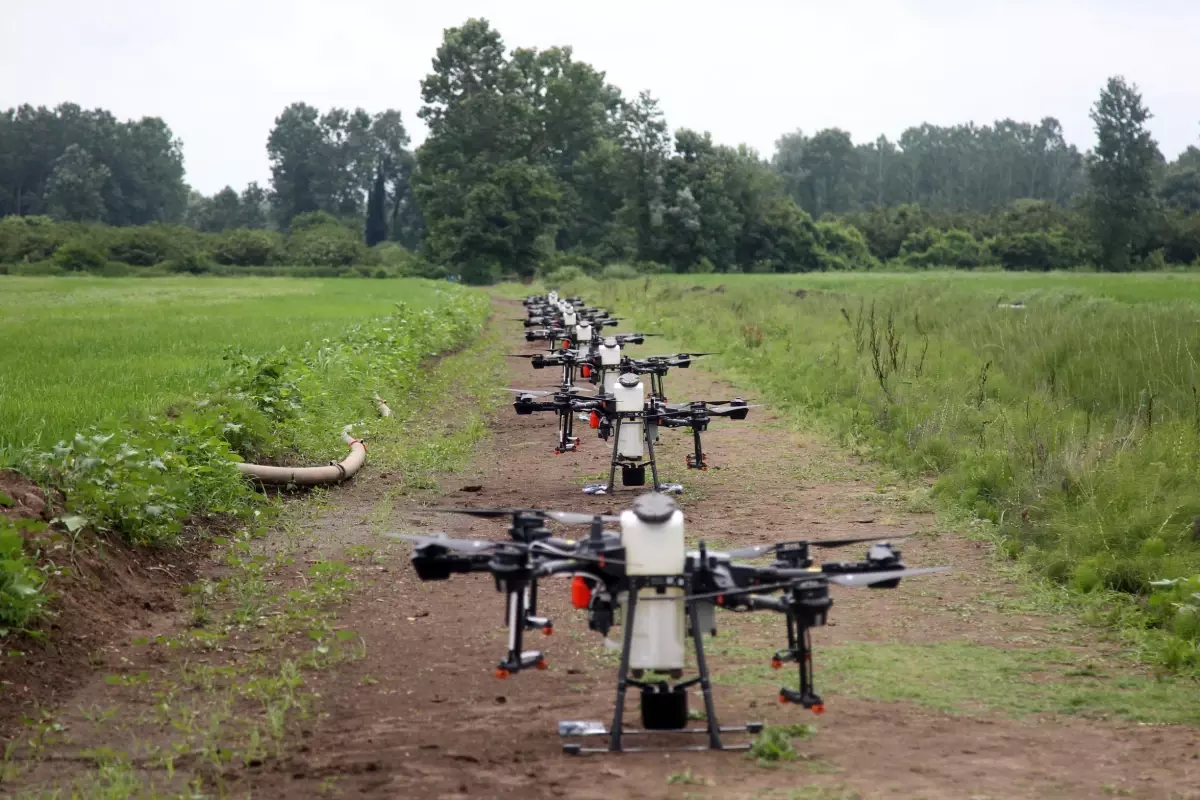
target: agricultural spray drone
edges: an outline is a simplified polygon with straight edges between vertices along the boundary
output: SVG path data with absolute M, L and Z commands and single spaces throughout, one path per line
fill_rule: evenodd
M 499 679 L 530 669 L 548 668 L 542 651 L 523 649 L 526 632 L 554 633 L 553 621 L 538 614 L 538 582 L 552 577 L 570 577 L 572 606 L 588 612 L 588 628 L 606 637 L 614 626 L 623 626 L 613 723 L 568 721 L 559 723 L 560 737 L 609 737 L 608 748 L 589 748 L 573 742 L 563 746 L 567 754 L 647 750 L 623 747 L 623 736 L 647 733 L 707 734 L 708 745 L 683 749 L 744 749 L 749 745 L 724 746 L 721 733 L 759 731 L 762 723 L 722 728 L 717 721 L 702 634 L 716 634 L 716 608 L 737 612 L 769 611 L 784 614 L 787 644 L 772 655 L 772 668 L 795 662 L 798 669 L 798 688 L 780 687 L 778 699 L 822 714 L 825 704 L 813 685 L 811 630 L 824 625 L 832 604 L 829 586 L 893 588 L 905 577 L 948 571 L 948 567 L 907 569 L 897 549 L 880 537 L 819 541 L 791 541 L 715 553 L 702 542 L 696 551 L 686 551 L 683 514 L 670 496 L 646 493 L 618 517 L 522 509 L 442 509 L 487 518 L 512 517 L 508 541 L 456 540 L 441 534 L 395 537 L 414 541 L 412 564 L 421 580 L 445 580 L 457 573 L 488 572 L 506 599 L 507 653 L 494 670 Z M 873 542 L 863 561 L 814 564 L 810 550 Z M 708 722 L 704 728 L 688 729 L 687 690 L 697 684 L 701 689 Z M 640 690 L 642 730 L 624 728 L 624 698 L 630 685 Z M 579 541 L 555 537 L 547 527 L 549 522 L 590 525 L 590 535 Z M 687 637 L 694 642 L 696 677 L 682 681 Z M 756 566 L 738 561 L 773 554 L 770 566 Z M 620 531 L 606 530 L 607 523 L 619 523 Z
M 682 493 L 682 485 L 659 481 L 655 452 L 660 427 L 691 429 L 695 448 L 686 461 L 688 469 L 708 469 L 701 437 L 713 418 L 746 419 L 750 406 L 740 398 L 727 401 L 696 401 L 674 405 L 667 403 L 663 381 L 670 368 L 689 368 L 692 359 L 708 353 L 659 355 L 637 360 L 621 354 L 623 345 L 643 343 L 647 333 L 616 334 L 601 339 L 587 322 L 579 322 L 576 327 L 577 349 L 566 348 L 547 354 L 522 354 L 535 369 L 562 366 L 561 384 L 554 391 L 509 389 L 517 394 L 513 407 L 519 415 L 553 411 L 559 419 L 555 454 L 577 450 L 580 441 L 573 431 L 576 416 L 582 414 L 602 440 L 614 439 L 608 482 L 584 487 L 588 494 L 607 494 L 613 491 L 617 467 L 621 469 L 623 486 L 645 486 L 648 466 L 656 492 Z M 600 387 L 596 395 L 583 395 L 574 384 L 578 373 Z M 573 307 L 560 301 L 556 307 L 565 310 Z M 649 376 L 649 392 L 642 377 Z

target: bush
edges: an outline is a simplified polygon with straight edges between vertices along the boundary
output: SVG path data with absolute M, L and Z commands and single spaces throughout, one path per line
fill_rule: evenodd
M 585 277 L 585 273 L 581 268 L 574 266 L 565 266 L 548 275 L 544 279 L 547 285 L 553 287 L 560 287 Z
M 346 227 L 338 218 L 324 211 L 316 211 L 299 214 L 292 219 L 289 226 L 289 230 L 293 234 L 319 227 L 329 226 Z
M 274 263 L 282 250 L 282 240 L 278 233 L 257 229 L 241 228 L 224 232 L 215 238 L 212 248 L 213 259 L 217 264 L 229 266 L 264 266 Z
M 154 266 L 177 258 L 187 249 L 188 241 L 193 239 L 195 233 L 170 225 L 143 225 L 137 228 L 114 228 L 109 232 L 108 259 L 135 266 Z
M 166 262 L 162 265 L 168 272 L 175 273 L 201 274 L 210 271 L 211 263 L 207 257 L 198 250 L 191 250 L 181 254 L 178 258 Z
M 635 268 L 626 264 L 612 264 L 603 268 L 599 277 L 604 280 L 625 280 L 639 278 L 639 273 Z
M 305 227 L 298 231 L 294 229 L 287 243 L 286 250 L 287 258 L 292 264 L 310 266 L 346 267 L 358 264 L 366 263 L 370 260 L 366 246 L 357 233 L 339 224 L 322 224 L 317 226 Z
M 26 217 L 8 216 L 0 220 L 0 263 L 11 263 L 43 261 L 51 257 L 56 250 L 66 241 L 67 232 L 65 227 L 44 216 L 30 216 Z
M 815 229 L 818 247 L 818 261 L 822 270 L 870 270 L 878 267 L 879 263 L 872 253 L 861 231 L 851 225 L 834 221 L 823 221 L 815 223 Z
M 1003 235 L 991 239 L 988 244 L 992 255 L 1006 270 L 1038 270 L 1045 271 L 1068 268 L 1078 263 L 1080 256 L 1079 249 L 1074 241 L 1070 239 L 1064 229 L 1058 228 L 1053 230 Z
M 66 244 L 57 249 L 53 256 L 54 263 L 64 271 L 77 271 L 100 272 L 107 266 L 108 260 L 105 254 L 97 248 L 86 243 L 73 241 Z
M 908 236 L 901 247 L 900 254 L 906 264 L 921 267 L 946 267 L 972 269 L 989 263 L 991 259 L 987 246 L 977 240 L 967 231 L 955 229 L 944 231 L 928 228 Z
M 537 265 L 536 270 L 539 275 L 549 275 L 565 267 L 573 267 L 577 268 L 587 275 L 597 275 L 603 270 L 603 265 L 597 260 L 580 254 L 556 252 L 540 260 Z

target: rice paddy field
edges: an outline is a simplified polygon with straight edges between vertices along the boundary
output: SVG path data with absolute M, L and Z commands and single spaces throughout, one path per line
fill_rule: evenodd
M 419 308 L 435 304 L 448 285 L 419 280 L 362 281 L 271 278 L 189 278 L 137 279 L 4 277 L 0 278 L 0 465 L 19 447 L 46 447 L 91 425 L 123 424 L 131 418 L 162 412 L 172 403 L 201 392 L 230 371 L 223 357 L 228 347 L 259 354 L 334 337 L 352 325 L 390 314 L 400 301 Z

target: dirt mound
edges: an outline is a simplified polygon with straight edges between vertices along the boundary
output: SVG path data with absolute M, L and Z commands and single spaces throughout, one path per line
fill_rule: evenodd
M 52 505 L 41 488 L 21 474 L 11 470 L 0 470 L 0 515 L 10 519 L 36 519 L 49 520 L 53 514 Z
M 0 655 L 0 742 L 6 739 L 23 716 L 32 716 L 37 707 L 53 706 L 98 671 L 105 670 L 116 643 L 126 644 L 132 636 L 154 636 L 165 618 L 175 619 L 182 605 L 183 588 L 196 577 L 196 567 L 207 548 L 206 537 L 196 526 L 185 531 L 185 541 L 192 543 L 168 552 L 128 546 L 115 536 L 85 533 L 75 539 L 52 525 L 44 530 L 27 534 L 28 545 L 48 577 L 49 611 L 34 631 L 5 637 Z M 14 471 L 0 471 L 0 513 L 10 519 L 50 520 L 64 508 L 62 495 L 48 497 L 36 484 Z

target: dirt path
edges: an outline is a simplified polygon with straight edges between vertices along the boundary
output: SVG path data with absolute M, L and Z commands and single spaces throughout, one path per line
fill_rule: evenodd
M 407 546 L 386 543 L 385 530 L 441 529 L 459 535 L 500 539 L 504 524 L 423 512 L 434 504 L 503 505 L 615 512 L 637 494 L 629 488 L 612 497 L 587 497 L 579 488 L 606 470 L 607 446 L 585 432 L 581 453 L 553 457 L 554 419 L 548 415 L 518 417 L 505 405 L 488 419 L 490 433 L 462 472 L 442 477 L 436 488 L 388 491 L 388 481 L 330 496 L 331 510 L 300 525 L 301 549 L 313 559 L 369 554 L 353 571 L 334 628 L 354 632 L 355 653 L 307 677 L 316 708 L 286 748 L 223 769 L 221 791 L 232 796 L 274 797 L 867 798 L 937 798 L 1092 797 L 1200 798 L 1200 736 L 1194 727 L 1138 723 L 1174 706 L 1152 679 L 1123 667 L 1089 629 L 1039 610 L 990 563 L 983 544 L 937 530 L 921 491 L 887 484 L 876 471 L 812 437 L 797 434 L 769 409 L 756 409 L 745 423 L 714 423 L 705 441 L 715 468 L 703 474 L 684 470 L 685 436 L 664 430 L 660 458 L 670 478 L 683 483 L 689 537 L 720 545 L 881 533 L 916 535 L 901 547 L 910 566 L 951 563 L 955 575 L 908 581 L 895 591 L 836 591 L 831 625 L 815 633 L 818 687 L 829 707 L 822 717 L 774 702 L 781 675 L 766 668 L 772 651 L 783 644 L 782 619 L 767 614 L 718 616 L 720 633 L 711 643 L 718 713 L 723 722 L 817 723 L 816 736 L 795 742 L 798 758 L 762 767 L 744 753 L 651 754 L 573 758 L 563 755 L 555 724 L 562 719 L 610 719 L 616 662 L 569 604 L 565 584 L 547 587 L 542 606 L 557 624 L 554 636 L 539 643 L 551 669 L 497 681 L 490 672 L 506 647 L 501 598 L 483 575 L 422 584 L 407 563 Z M 697 368 L 667 376 L 671 398 L 727 396 L 734 388 Z M 514 358 L 504 379 L 512 386 L 539 386 L 555 378 Z M 529 351 L 510 322 L 500 329 L 501 347 Z M 498 318 L 512 317 L 518 306 L 498 299 Z

